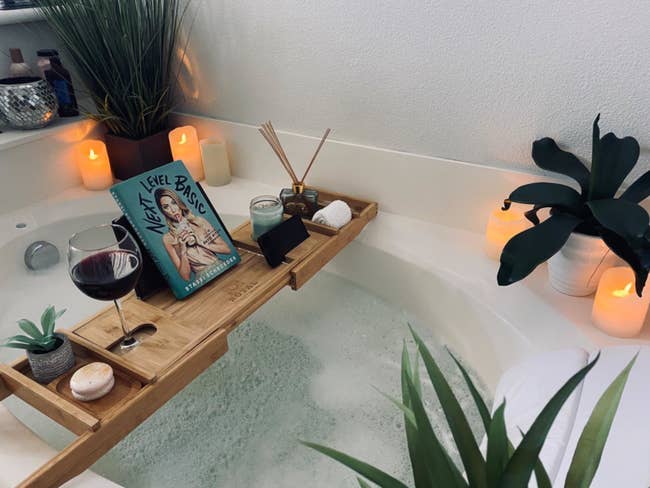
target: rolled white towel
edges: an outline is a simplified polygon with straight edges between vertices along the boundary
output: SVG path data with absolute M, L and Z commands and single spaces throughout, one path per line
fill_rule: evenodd
M 350 222 L 352 215 L 351 210 L 347 203 L 341 200 L 335 200 L 325 207 L 317 211 L 311 221 L 338 229 Z

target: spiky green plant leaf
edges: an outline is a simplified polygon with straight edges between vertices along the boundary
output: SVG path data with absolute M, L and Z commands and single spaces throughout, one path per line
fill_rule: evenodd
M 451 432 L 459 451 L 469 483 L 472 487 L 481 488 L 486 486 L 486 466 L 464 412 L 451 388 L 436 363 L 427 347 L 410 325 L 408 326 L 417 345 L 425 367 L 438 397 Z
M 168 118 L 176 102 L 174 88 L 177 83 L 181 61 L 185 56 L 185 47 L 179 45 L 181 27 L 189 2 L 178 0 L 38 0 L 43 16 L 68 52 L 75 67 L 96 106 L 97 113 L 87 116 L 104 123 L 111 133 L 133 139 L 140 139 L 166 129 Z
M 482 397 L 468 373 L 461 363 L 451 351 L 447 347 L 446 349 L 454 361 L 461 372 L 463 378 L 468 388 L 482 420 L 483 425 L 486 432 L 488 431 L 491 421 L 491 415 L 489 410 Z
M 371 488 L 369 484 L 367 483 L 362 479 L 357 477 L 357 480 L 360 486 L 360 488 Z
M 557 415 L 568 398 L 598 361 L 600 354 L 595 359 L 571 377 L 549 401 L 544 407 L 522 439 L 512 455 L 502 475 L 499 488 L 519 488 L 527 486 L 548 433 Z
M 313 449 L 345 465 L 359 474 L 382 488 L 409 488 L 405 484 L 384 472 L 366 463 L 337 450 L 311 442 L 299 441 L 304 445 Z
M 607 439 L 628 378 L 632 367 L 638 356 L 638 352 L 604 392 L 596 404 L 582 432 L 577 444 L 567 476 L 565 484 L 566 488 L 588 488 L 591 484 L 598 468 Z
M 505 399 L 495 411 L 487 431 L 487 453 L 486 457 L 487 473 L 487 485 L 491 488 L 497 488 L 500 477 L 509 459 L 509 441 L 507 435 L 504 416 L 505 404 Z

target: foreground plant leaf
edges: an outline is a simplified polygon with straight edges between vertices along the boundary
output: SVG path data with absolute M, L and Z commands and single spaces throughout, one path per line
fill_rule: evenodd
M 437 395 L 448 423 L 451 432 L 461 457 L 470 486 L 477 488 L 486 487 L 486 466 L 463 410 L 448 383 L 426 346 L 410 325 L 408 326 L 417 345 L 424 364 Z
M 502 473 L 509 460 L 509 443 L 507 435 L 504 417 L 505 403 L 505 399 L 494 413 L 492 420 L 487 430 L 487 439 L 488 439 L 486 460 L 487 470 L 487 485 L 491 488 L 496 488 Z
M 426 446 L 423 446 L 418 436 L 418 426 L 415 416 L 412 411 L 412 402 L 408 383 L 408 379 L 413 376 L 411 369 L 411 362 L 406 344 L 404 341 L 402 355 L 401 376 L 402 401 L 406 409 L 407 407 L 411 415 L 404 414 L 406 440 L 414 479 L 416 487 L 425 486 L 434 486 L 434 477 L 433 464 L 436 462 L 446 462 L 441 456 L 442 447 L 438 445 L 433 447 L 435 452 L 429 455 L 426 451 Z M 428 459 L 430 455 L 435 456 L 434 463 L 430 463 Z M 449 470 L 448 466 L 443 466 L 442 470 Z M 419 388 L 419 375 L 416 382 Z M 433 442 L 438 442 L 436 437 Z
M 542 410 L 533 423 L 512 455 L 501 478 L 499 488 L 521 488 L 527 486 L 533 470 L 549 431 L 558 413 L 568 398 L 598 361 L 600 353 L 595 359 L 571 377 L 549 401 Z
M 452 352 L 448 348 L 446 349 L 459 369 L 468 388 L 482 420 L 484 428 L 487 434 L 491 421 L 491 415 L 489 410 L 478 390 L 466 370 Z
M 405 484 L 384 472 L 366 463 L 339 451 L 317 444 L 303 441 L 299 441 L 304 445 L 313 449 L 345 465 L 367 479 L 383 488 L 409 488 Z
M 593 410 L 579 438 L 566 479 L 565 488 L 589 488 L 598 468 L 607 439 L 631 369 L 638 356 L 638 352 L 624 369 L 603 393 Z
M 501 263 L 497 276 L 498 284 L 504 286 L 514 283 L 526 277 L 540 264 L 547 260 L 560 250 L 576 227 L 581 223 L 582 219 L 569 214 L 559 213 L 551 216 L 543 222 L 516 235 L 508 241 L 503 250 L 500 259 Z

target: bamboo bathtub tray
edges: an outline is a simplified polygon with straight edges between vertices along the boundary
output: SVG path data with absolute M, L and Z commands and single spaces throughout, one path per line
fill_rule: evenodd
M 122 302 L 128 323 L 151 323 L 155 327 L 141 333 L 141 345 L 124 353 L 115 347 L 122 335 L 115 308 L 107 308 L 64 333 L 70 338 L 76 357 L 74 369 L 44 386 L 33 379 L 26 357 L 10 365 L 0 365 L 0 400 L 14 394 L 78 436 L 72 443 L 21 483 L 21 487 L 48 487 L 59 486 L 84 471 L 208 367 L 227 352 L 227 335 L 286 285 L 297 291 L 339 252 L 351 242 L 377 213 L 378 204 L 319 190 L 319 204 L 324 205 L 335 199 L 345 200 L 353 210 L 352 221 L 339 230 L 305 221 L 310 237 L 289 253 L 283 263 L 271 269 L 251 237 L 250 221 L 230 232 L 242 258 L 238 265 L 185 299 L 177 300 L 169 290 L 161 291 L 143 302 L 132 296 Z M 115 387 L 106 397 L 90 402 L 80 402 L 73 398 L 68 383 L 73 371 L 92 361 L 103 361 L 114 367 Z

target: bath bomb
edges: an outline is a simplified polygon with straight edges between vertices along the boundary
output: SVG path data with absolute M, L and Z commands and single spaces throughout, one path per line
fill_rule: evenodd
M 70 380 L 70 388 L 75 399 L 82 401 L 91 401 L 102 397 L 111 391 L 114 385 L 114 379 L 113 370 L 109 364 L 98 362 L 94 362 L 82 367 L 73 374 Z

